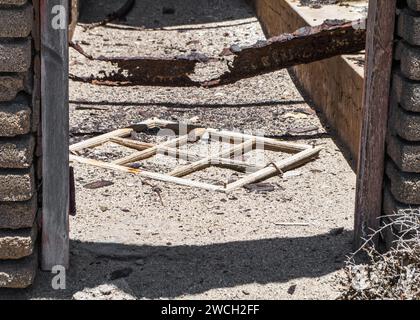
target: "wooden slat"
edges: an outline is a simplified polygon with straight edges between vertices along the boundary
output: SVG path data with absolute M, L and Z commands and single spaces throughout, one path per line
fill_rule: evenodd
M 101 135 L 95 137 L 72 145 L 70 147 L 70 151 L 74 153 L 75 152 L 80 151 L 86 148 L 90 148 L 98 146 L 103 144 L 110 140 L 111 138 L 120 137 L 126 137 L 130 135 L 133 131 L 134 130 L 130 128 L 126 128 L 124 129 L 120 129 Z
M 217 162 L 219 158 L 226 158 L 239 154 L 237 153 L 243 154 L 249 151 L 254 147 L 255 143 L 255 139 L 250 139 L 227 150 L 225 150 L 213 156 L 208 157 L 193 163 L 185 166 L 179 167 L 170 172 L 170 175 L 176 177 L 182 177 L 202 169 L 206 168 L 210 166 L 213 160 Z
M 212 165 L 227 168 L 238 171 L 243 172 L 254 172 L 258 170 L 263 168 L 265 166 L 259 166 L 248 164 L 245 162 L 233 159 L 219 158 L 221 159 L 214 159 Z M 165 147 L 159 146 L 157 153 L 162 154 L 179 159 L 187 161 L 198 161 L 202 159 L 206 158 L 206 156 L 202 156 L 190 151 L 184 151 L 177 148 Z M 142 151 L 155 146 L 154 144 L 137 141 L 129 139 L 119 138 L 111 138 L 110 141 L 133 149 Z
M 52 23 L 53 18 L 57 16 L 57 12 L 53 13 L 53 7 L 64 8 L 64 17 L 68 11 L 68 0 L 56 0 L 52 1 L 42 0 L 40 4 L 41 24 L 41 75 L 42 119 L 42 147 L 43 151 L 42 170 L 43 174 L 42 187 L 43 202 L 42 207 L 42 240 L 41 245 L 42 249 L 41 266 L 43 270 L 50 270 L 57 265 L 68 267 L 69 263 L 69 222 L 68 218 L 69 212 L 69 164 L 68 160 L 69 146 L 68 142 L 69 126 L 68 99 L 68 39 L 67 24 L 64 20 L 63 29 L 55 28 Z
M 69 160 L 98 167 L 106 169 L 119 171 L 127 173 L 136 174 L 140 176 L 145 178 L 157 180 L 170 183 L 173 183 L 185 186 L 204 189 L 210 191 L 215 191 L 224 192 L 224 187 L 217 186 L 197 181 L 193 181 L 188 179 L 173 177 L 163 174 L 145 171 L 137 169 L 130 168 L 125 166 L 108 163 L 91 159 L 84 158 L 79 156 L 71 155 Z
M 109 141 L 126 147 L 140 151 L 142 151 L 155 146 L 154 144 L 150 143 L 143 142 L 135 140 L 123 138 L 110 138 Z
M 221 158 L 217 159 L 213 159 L 211 163 L 212 166 L 226 168 L 237 171 L 250 173 L 255 172 L 264 168 L 266 166 L 261 166 L 257 165 L 249 164 L 243 161 L 233 159 L 225 158 Z
M 371 233 L 371 229 L 378 229 L 382 206 L 382 191 L 384 175 L 385 139 L 387 127 L 393 48 L 393 39 L 395 23 L 396 5 L 396 0 L 370 0 L 369 4 L 366 52 L 365 86 L 363 106 L 363 118 L 358 166 L 355 212 L 355 248 L 359 247 L 367 236 Z
M 79 163 L 86 164 L 99 167 L 106 169 L 114 170 L 124 172 L 126 173 L 139 174 L 141 170 L 132 168 L 125 166 L 117 165 L 112 163 L 104 162 L 96 160 L 74 155 L 70 155 L 70 161 L 78 162 Z
M 268 178 L 274 175 L 279 174 L 279 170 L 283 171 L 291 170 L 302 165 L 306 163 L 312 159 L 319 154 L 322 149 L 321 147 L 307 149 L 299 153 L 275 163 L 275 165 L 271 165 L 254 173 L 250 174 L 239 180 L 232 183 L 228 184 L 226 188 L 226 192 L 230 192 L 234 190 L 249 184 L 257 182 Z
M 113 161 L 114 164 L 121 165 L 127 164 L 146 159 L 151 157 L 157 154 L 159 147 L 175 147 L 185 145 L 188 141 L 188 135 L 184 135 L 175 139 L 170 140 L 163 143 L 159 145 L 157 145 L 151 148 L 146 149 L 142 151 L 137 152 L 125 157 L 124 158 Z
M 237 132 L 227 131 L 219 131 L 215 129 L 207 129 L 207 131 L 210 135 L 210 138 L 220 138 L 227 142 L 234 143 L 239 140 L 256 139 L 257 147 L 275 151 L 280 151 L 290 153 L 296 153 L 313 147 L 312 146 L 303 144 L 291 143 L 263 137 L 250 135 Z

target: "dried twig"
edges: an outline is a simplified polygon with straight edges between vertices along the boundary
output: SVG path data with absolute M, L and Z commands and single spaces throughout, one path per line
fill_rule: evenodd
M 403 212 L 390 216 L 382 217 L 392 221 L 383 225 L 380 229 L 373 232 L 371 236 L 367 239 L 362 247 L 349 257 L 345 271 L 347 276 L 343 282 L 345 289 L 342 299 L 355 299 L 359 300 L 370 299 L 413 299 L 420 300 L 420 209 L 410 209 Z M 371 244 L 373 239 L 383 232 L 390 232 L 396 239 L 393 243 L 393 247 L 387 253 L 382 254 L 375 249 Z M 369 257 L 370 264 L 357 265 L 355 261 L 355 255 L 363 250 Z

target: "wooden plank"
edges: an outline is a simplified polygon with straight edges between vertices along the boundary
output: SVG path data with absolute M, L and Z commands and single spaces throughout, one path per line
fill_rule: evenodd
M 379 219 L 382 208 L 382 191 L 384 176 L 385 142 L 387 127 L 393 51 L 393 40 L 396 10 L 396 0 L 387 1 L 371 0 L 369 4 L 367 31 L 365 83 L 363 106 L 363 118 L 358 167 L 355 212 L 355 248 L 360 247 L 364 239 L 368 236 L 372 229 L 378 229 L 380 223 Z
M 130 135 L 133 131 L 134 130 L 130 128 L 126 128 L 124 129 L 120 129 L 101 135 L 95 137 L 72 145 L 73 146 L 70 146 L 69 150 L 73 153 L 77 152 L 86 148 L 90 148 L 98 146 L 103 144 L 110 140 L 111 138 L 120 137 L 126 137 Z
M 152 157 L 156 155 L 159 149 L 159 147 L 175 147 L 183 145 L 187 143 L 188 141 L 188 135 L 184 135 L 175 139 L 170 140 L 163 143 L 147 149 L 142 151 L 137 152 L 123 158 L 113 161 L 113 164 L 122 165 L 127 164 L 146 159 Z
M 249 184 L 257 182 L 268 178 L 274 175 L 279 174 L 279 170 L 283 171 L 291 170 L 309 161 L 319 154 L 322 149 L 321 147 L 307 149 L 290 157 L 277 162 L 273 165 L 267 167 L 249 175 L 239 180 L 232 183 L 228 184 L 226 188 L 226 192 L 230 192 L 234 190 Z
M 202 135 L 202 131 L 205 131 L 206 129 L 201 127 L 201 126 L 189 123 L 176 122 L 172 121 L 164 120 L 156 118 L 152 118 L 136 124 L 131 125 L 130 128 L 133 128 L 137 132 L 142 132 L 154 128 L 158 128 L 162 130 L 168 130 L 172 131 L 176 135 L 182 135 L 189 134 L 193 131 L 196 131 L 192 133 L 195 134 L 199 137 Z
M 213 156 L 208 157 L 188 165 L 176 168 L 168 174 L 175 177 L 181 177 L 203 169 L 209 167 L 213 161 L 218 162 L 219 158 L 225 158 L 237 155 L 238 153 L 243 154 L 249 151 L 254 147 L 255 143 L 255 139 L 250 139 L 227 150 L 225 150 Z
M 263 168 L 265 166 L 259 166 L 248 164 L 245 162 L 233 159 L 219 158 L 221 159 L 214 159 L 212 165 L 227 168 L 238 171 L 243 172 L 254 172 Z M 206 158 L 206 156 L 202 156 L 190 151 L 184 151 L 177 148 L 165 147 L 159 146 L 157 153 L 180 159 L 187 161 L 198 161 L 202 159 Z M 111 138 L 110 141 L 133 149 L 141 151 L 155 146 L 154 144 L 142 142 L 129 139 L 119 138 Z
M 150 143 L 143 142 L 135 140 L 122 138 L 110 138 L 109 141 L 126 147 L 140 151 L 142 151 L 155 146 L 154 144 Z
M 210 135 L 210 138 L 220 138 L 224 141 L 229 143 L 233 143 L 239 140 L 256 139 L 257 148 L 261 149 L 263 148 L 267 150 L 280 151 L 290 153 L 296 153 L 313 147 L 309 145 L 301 144 L 286 142 L 273 139 L 236 132 L 228 131 L 219 131 L 215 129 L 207 129 L 207 131 Z
M 224 192 L 226 188 L 209 184 L 182 178 L 173 177 L 163 174 L 145 171 L 111 163 L 108 163 L 91 159 L 84 158 L 79 156 L 70 155 L 70 160 L 73 161 L 98 167 L 106 169 L 119 171 L 127 173 L 136 174 L 142 177 L 155 180 L 171 183 L 173 183 L 185 186 L 204 189 L 209 191 L 213 191 Z
M 41 26 L 41 70 L 42 138 L 43 155 L 42 166 L 43 175 L 42 186 L 43 201 L 42 216 L 42 248 L 41 266 L 43 270 L 50 270 L 55 266 L 60 265 L 68 268 L 69 262 L 69 223 L 68 219 L 69 211 L 69 165 L 68 160 L 69 146 L 68 142 L 69 128 L 68 97 L 68 35 L 67 26 L 68 0 L 40 0 Z M 59 9 L 58 13 L 52 9 Z
M 133 174 L 139 174 L 141 170 L 133 168 L 132 168 L 125 166 L 117 165 L 112 163 L 104 162 L 96 160 L 74 155 L 70 155 L 70 161 L 100 167 L 106 169 L 114 170 Z
M 246 163 L 246 162 L 238 160 L 226 158 L 220 158 L 218 159 L 213 159 L 211 163 L 212 166 L 226 168 L 237 171 L 250 173 L 255 172 L 264 168 L 266 166 L 260 166 Z

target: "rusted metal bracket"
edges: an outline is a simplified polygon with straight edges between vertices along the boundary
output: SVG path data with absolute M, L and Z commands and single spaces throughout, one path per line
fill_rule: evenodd
M 233 46 L 224 49 L 219 58 L 212 58 L 202 54 L 196 53 L 186 56 L 180 56 L 173 58 L 119 57 L 107 58 L 101 57 L 95 58 L 85 53 L 81 47 L 75 44 L 70 45 L 88 59 L 108 62 L 118 67 L 117 71 L 105 72 L 99 76 L 81 77 L 72 75 L 70 79 L 99 85 L 124 86 L 148 85 L 155 86 L 200 87 L 212 87 L 235 83 L 239 80 L 260 75 L 296 65 L 309 63 L 344 54 L 357 53 L 365 48 L 366 30 L 359 27 L 364 25 L 365 19 L 355 21 L 328 20 L 319 26 L 302 28 L 291 34 L 285 34 L 258 42 L 252 46 L 246 47 Z M 228 61 L 228 71 L 216 78 L 204 81 L 194 81 L 189 77 L 194 73 L 196 65 L 222 59 L 227 56 L 233 56 L 232 61 Z

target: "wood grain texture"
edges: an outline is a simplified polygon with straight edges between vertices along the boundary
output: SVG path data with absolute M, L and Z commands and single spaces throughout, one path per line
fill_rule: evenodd
M 114 161 L 111 163 L 118 165 L 124 165 L 132 163 L 138 161 L 146 159 L 152 157 L 156 155 L 160 147 L 176 147 L 184 145 L 188 142 L 188 135 L 184 135 L 177 138 L 169 140 L 153 147 L 132 154 L 120 159 Z
M 197 181 L 175 177 L 159 173 L 151 172 L 143 170 L 128 167 L 111 163 L 108 163 L 92 159 L 89 159 L 74 155 L 70 155 L 70 160 L 76 162 L 80 163 L 94 166 L 110 170 L 112 170 L 139 175 L 141 177 L 165 182 L 172 183 L 195 188 L 199 188 L 210 191 L 215 191 L 222 192 L 226 189 L 223 187 L 214 185 Z
M 263 148 L 267 150 L 278 151 L 290 153 L 295 153 L 309 149 L 313 146 L 299 143 L 288 142 L 264 137 L 260 136 L 255 136 L 248 134 L 237 132 L 222 130 L 221 131 L 214 129 L 209 128 L 207 131 L 212 139 L 214 138 L 219 139 L 223 142 L 233 143 L 237 143 L 244 140 L 251 139 L 255 139 L 257 144 L 257 148 Z
M 68 14 L 68 0 L 41 0 L 40 4 L 41 22 L 41 80 L 42 108 L 43 182 L 42 249 L 41 266 L 43 270 L 51 270 L 54 266 L 59 265 L 68 268 L 69 260 L 69 238 L 68 234 L 69 224 L 68 218 L 69 210 L 69 163 L 68 159 L 69 149 L 68 139 L 69 129 L 68 94 L 68 28 L 53 28 L 53 17 L 57 17 L 57 12 L 53 12 L 53 8 L 64 9 Z M 67 26 L 67 20 L 64 25 Z
M 95 147 L 107 142 L 112 138 L 121 137 L 126 137 L 130 135 L 133 131 L 133 129 L 126 128 L 124 129 L 118 129 L 105 134 L 100 135 L 90 139 L 85 140 L 75 144 L 71 145 L 69 149 L 72 152 L 77 152 L 82 150 L 86 148 L 90 148 Z
M 359 247 L 367 236 L 371 233 L 371 229 L 378 229 L 382 206 L 382 191 L 384 175 L 385 141 L 387 128 L 393 49 L 393 41 L 395 24 L 396 0 L 370 0 L 369 5 L 367 31 L 365 85 L 363 108 L 363 118 L 358 167 L 355 212 L 355 248 Z
M 296 168 L 308 162 L 314 158 L 318 156 L 318 155 L 322 149 L 320 146 L 315 148 L 307 149 L 303 151 L 285 159 L 279 161 L 263 169 L 259 170 L 240 179 L 227 185 L 226 192 L 231 192 L 246 185 L 258 182 L 269 178 L 275 175 L 279 175 L 283 172 Z
M 256 143 L 255 139 L 251 139 L 239 144 L 238 144 L 227 150 L 224 150 L 216 154 L 200 160 L 185 166 L 178 167 L 169 173 L 170 176 L 178 177 L 182 177 L 211 166 L 212 162 L 218 163 L 220 158 L 228 158 L 237 156 L 242 155 L 252 150 Z

